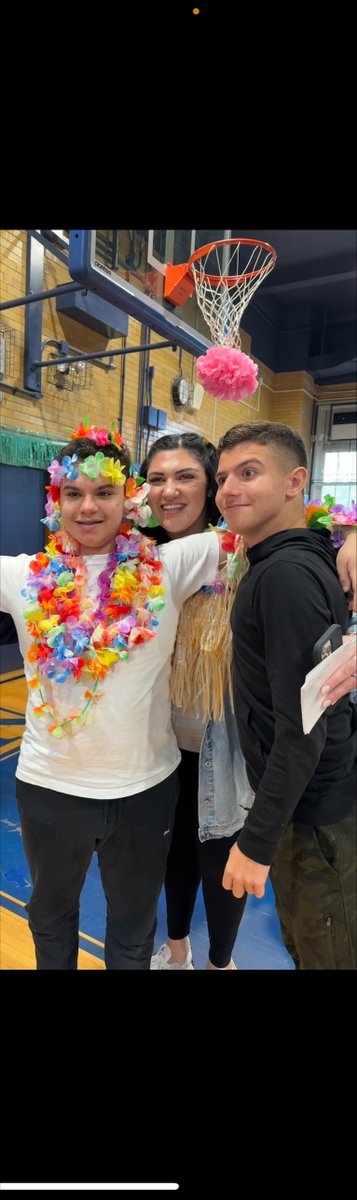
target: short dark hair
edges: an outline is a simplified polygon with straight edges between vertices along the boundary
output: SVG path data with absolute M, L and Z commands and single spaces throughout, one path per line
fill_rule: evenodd
M 260 422 L 256 423 L 244 423 L 234 426 L 226 432 L 220 440 L 218 446 L 218 457 L 224 450 L 229 450 L 237 445 L 247 442 L 271 446 L 295 466 L 302 466 L 307 468 L 308 464 L 305 444 L 300 434 L 289 426 L 273 422 Z
M 128 475 L 131 463 L 130 453 L 126 445 L 119 447 L 114 442 L 110 442 L 104 445 L 100 445 L 92 439 L 83 437 L 70 440 L 61 450 L 58 456 L 59 464 L 63 461 L 64 456 L 68 455 L 70 457 L 75 454 L 80 461 L 83 461 L 91 455 L 95 455 L 97 451 L 101 451 L 105 457 L 112 458 L 116 461 L 119 461 L 127 470 Z
M 180 434 L 165 435 L 154 442 L 140 468 L 140 474 L 146 479 L 148 470 L 155 455 L 162 451 L 172 451 L 178 449 L 185 449 L 197 459 L 205 471 L 207 482 L 207 491 L 205 517 L 205 523 L 216 525 L 221 515 L 215 503 L 217 488 L 215 477 L 217 469 L 218 457 L 216 447 L 202 436 L 192 432 Z M 153 531 L 153 537 L 160 543 L 170 540 L 169 536 L 162 526 L 157 526 Z M 150 503 L 150 496 L 147 501 Z

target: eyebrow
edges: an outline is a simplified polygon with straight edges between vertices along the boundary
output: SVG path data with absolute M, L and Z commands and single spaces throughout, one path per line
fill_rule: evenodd
M 241 468 L 253 463 L 255 463 L 259 465 L 263 465 L 261 460 L 251 457 L 243 461 L 233 468 L 233 470 L 240 470 Z M 222 474 L 227 474 L 227 470 L 226 472 L 222 470 L 217 472 L 216 477 L 216 481 Z
M 69 481 L 63 484 L 63 491 L 72 490 L 79 490 L 75 480 Z M 107 482 L 103 477 L 103 482 L 98 484 L 97 491 L 101 490 L 103 487 L 112 489 L 113 491 L 115 486 L 108 478 Z
M 196 473 L 198 472 L 198 468 L 187 466 L 178 469 L 174 472 L 175 476 L 183 473 L 187 473 L 188 471 Z M 165 476 L 165 471 L 157 469 L 151 468 L 148 472 L 147 479 L 150 474 L 154 475 Z

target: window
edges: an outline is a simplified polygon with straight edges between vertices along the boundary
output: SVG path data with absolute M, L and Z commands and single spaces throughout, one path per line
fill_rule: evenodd
M 327 450 L 325 451 L 323 475 L 323 494 L 328 492 L 334 496 L 337 503 L 350 507 L 353 500 L 356 501 L 357 488 L 356 483 L 357 455 L 355 450 L 351 449 L 345 450 Z
M 310 487 L 310 500 L 322 498 L 327 493 L 335 497 L 335 502 L 349 507 L 357 498 L 357 486 L 356 482 L 357 466 L 356 439 L 352 434 L 357 431 L 354 419 L 355 410 L 347 411 L 349 406 L 342 404 L 318 404 Z M 346 438 L 341 437 L 342 429 L 347 434 Z M 341 419 L 347 414 L 348 420 Z

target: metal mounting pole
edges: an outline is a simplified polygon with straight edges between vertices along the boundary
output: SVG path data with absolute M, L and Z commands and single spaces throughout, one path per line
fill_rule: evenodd
M 49 290 L 23 296 L 15 300 L 11 300 L 0 304 L 0 311 L 30 304 L 58 295 L 76 291 L 83 291 L 83 286 L 72 282 L 71 284 L 60 285 L 57 287 Z
M 111 357 L 130 354 L 136 352 L 140 353 L 144 351 L 170 347 L 176 351 L 176 345 L 170 341 L 165 341 L 157 343 L 151 343 L 138 346 L 113 350 L 109 351 L 95 352 L 87 354 L 64 357 L 51 358 L 47 360 L 34 360 L 31 368 L 40 370 L 47 367 L 62 364 L 69 364 L 81 361 L 87 361 L 107 357 Z

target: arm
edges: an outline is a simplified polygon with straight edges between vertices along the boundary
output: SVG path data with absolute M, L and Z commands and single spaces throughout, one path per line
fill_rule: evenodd
M 212 585 L 215 579 L 219 563 L 219 556 L 220 540 L 214 531 L 190 535 L 182 538 L 174 539 L 159 547 L 160 556 L 166 565 L 169 574 L 170 588 L 176 605 L 179 610 L 185 601 L 202 587 Z
M 14 566 L 17 560 L 9 556 L 1 556 L 0 561 L 0 602 L 1 618 L 4 623 L 4 628 L 11 631 L 12 625 L 12 605 L 16 584 L 14 576 Z
M 345 542 L 337 554 L 336 565 L 343 590 L 348 593 L 352 593 L 347 601 L 347 605 L 356 615 L 356 624 L 357 622 L 357 528 L 346 533 Z M 351 640 L 351 649 L 350 660 L 337 670 L 326 685 L 321 689 L 324 697 L 324 708 L 334 704 L 343 697 L 356 689 L 357 662 L 356 657 L 356 643 Z M 356 628 L 351 628 L 351 633 L 356 632 Z M 343 640 L 348 642 L 348 634 Z
M 9 642 L 17 643 L 18 638 L 18 627 L 19 607 L 21 614 L 25 603 L 21 599 L 21 591 L 24 585 L 30 557 L 24 554 L 15 557 L 0 556 L 0 645 Z
M 353 594 L 347 600 L 347 607 L 354 612 L 357 608 L 357 528 L 355 528 L 347 534 L 343 545 L 337 554 L 336 563 L 341 585 L 344 591 Z

